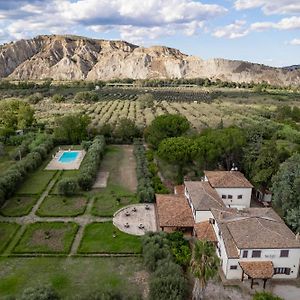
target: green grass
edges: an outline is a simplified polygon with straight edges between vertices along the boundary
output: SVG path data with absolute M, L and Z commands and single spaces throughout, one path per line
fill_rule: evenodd
M 59 194 L 58 189 L 58 184 L 60 180 L 70 177 L 75 177 L 79 174 L 79 170 L 63 170 L 58 172 L 60 172 L 60 174 L 55 184 L 52 189 L 51 188 L 50 194 L 58 195 Z
M 0 258 L 0 299 L 4 299 L 9 296 L 19 297 L 23 290 L 29 287 L 34 287 L 38 285 L 49 284 L 56 290 L 63 299 L 89 299 L 88 295 L 95 294 L 95 291 L 102 291 L 108 288 L 115 288 L 123 290 L 126 294 L 131 292 L 132 296 L 139 288 L 133 279 L 134 273 L 142 270 L 142 263 L 140 258 L 116 258 L 86 257 L 71 258 L 53 257 L 23 258 L 10 257 L 8 258 Z
M 120 186 L 114 185 L 109 185 L 107 188 L 99 190 L 98 192 L 94 194 L 95 200 L 92 209 L 92 214 L 96 216 L 107 217 L 111 217 L 116 211 L 125 206 L 132 204 L 137 203 L 137 199 L 135 195 L 124 188 Z
M 69 253 L 74 237 L 78 229 L 78 225 L 74 223 L 53 222 L 49 223 L 38 222 L 38 223 L 29 224 L 26 229 L 23 235 L 16 246 L 13 250 L 14 253 Z
M 1 221 L 0 226 L 0 253 L 2 253 L 16 232 L 20 227 L 21 226 L 15 223 L 2 223 Z
M 0 210 L 0 214 L 1 214 L 5 216 L 16 217 L 23 216 L 29 214 L 30 211 L 37 201 L 38 198 L 35 196 L 17 196 L 7 200 Z
M 55 175 L 56 171 L 44 170 L 44 165 L 41 167 L 36 171 L 31 174 L 29 174 L 29 176 L 20 187 L 17 191 L 17 194 L 22 195 L 26 195 L 41 194 L 43 191 L 47 186 L 53 177 Z
M 86 226 L 84 233 L 84 235 L 79 248 L 79 253 L 141 253 L 141 241 L 140 237 L 127 234 L 120 231 L 110 222 L 106 222 L 104 223 L 93 223 Z M 115 233 L 116 237 L 113 236 Z
M 46 197 L 40 206 L 37 212 L 38 215 L 44 217 L 50 216 L 57 217 L 72 217 L 76 216 L 81 215 L 85 212 L 87 201 L 85 197 L 83 196 L 66 197 L 62 196 L 51 195 Z

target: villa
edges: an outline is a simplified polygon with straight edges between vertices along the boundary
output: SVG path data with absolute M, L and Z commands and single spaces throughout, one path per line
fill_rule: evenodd
M 271 208 L 251 208 L 250 204 L 253 185 L 237 170 L 231 171 L 205 171 L 205 175 L 202 181 L 185 181 L 183 186 L 175 187 L 175 195 L 157 195 L 157 214 L 158 224 L 161 230 L 168 232 L 181 229 L 187 236 L 193 236 L 201 240 L 206 240 L 215 244 L 217 254 L 221 261 L 221 268 L 226 279 L 238 279 L 242 280 L 251 279 L 251 288 L 256 280 L 261 279 L 265 288 L 266 281 L 272 278 L 289 279 L 296 278 L 299 274 L 300 252 L 300 238 L 291 231 L 277 213 Z

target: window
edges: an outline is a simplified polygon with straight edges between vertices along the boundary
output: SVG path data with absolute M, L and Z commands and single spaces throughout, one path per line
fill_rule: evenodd
M 252 258 L 257 258 L 261 257 L 261 251 L 259 250 L 253 250 L 252 253 Z
M 233 196 L 232 195 L 228 195 L 228 199 L 233 199 Z
M 243 253 L 243 258 L 247 258 L 248 256 L 248 250 L 244 250 Z
M 280 253 L 280 257 L 288 257 L 289 255 L 289 250 L 281 250 Z
M 237 195 L 239 196 L 236 198 L 241 199 L 243 198 L 243 195 Z
M 230 266 L 230 269 L 233 270 L 237 270 L 237 265 L 234 265 Z
M 227 199 L 227 196 L 226 195 L 222 195 L 222 199 Z
M 290 275 L 291 272 L 291 268 L 277 267 L 279 268 L 274 268 L 274 272 L 275 276 L 277 274 L 283 274 Z

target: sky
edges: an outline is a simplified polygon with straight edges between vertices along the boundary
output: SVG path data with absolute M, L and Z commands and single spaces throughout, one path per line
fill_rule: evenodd
M 244 60 L 274 66 L 286 66 L 300 63 L 300 0 L 165 0 L 0 0 L 0 44 L 25 38 L 30 38 L 43 34 L 68 34 L 77 35 L 100 39 L 124 40 L 141 46 L 162 45 L 179 49 L 184 53 L 197 56 L 204 59 L 217 58 Z

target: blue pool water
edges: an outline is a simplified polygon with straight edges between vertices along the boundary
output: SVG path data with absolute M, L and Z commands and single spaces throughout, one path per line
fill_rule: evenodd
M 74 162 L 77 158 L 80 152 L 76 151 L 67 151 L 65 152 L 60 156 L 59 161 L 61 163 L 70 163 Z

